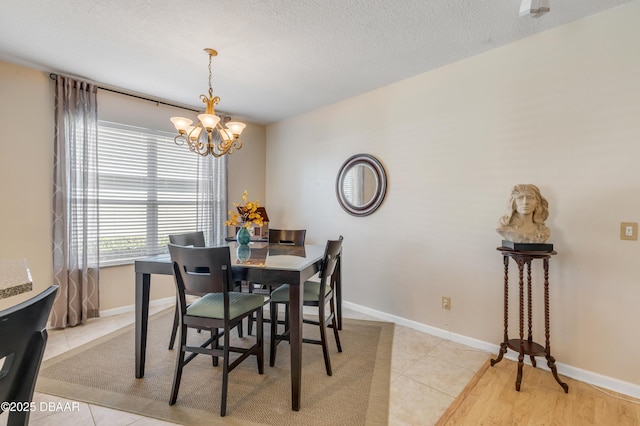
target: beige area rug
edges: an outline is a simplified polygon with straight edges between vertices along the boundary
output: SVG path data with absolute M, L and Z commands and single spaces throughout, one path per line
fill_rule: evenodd
M 389 323 L 345 319 L 340 336 L 344 352 L 338 353 L 330 332 L 330 353 L 334 376 L 326 376 L 321 346 L 303 344 L 302 408 L 297 413 L 291 410 L 290 366 L 289 345 L 285 342 L 279 344 L 275 367 L 269 367 L 268 324 L 265 324 L 265 370 L 263 375 L 258 374 L 255 357 L 251 357 L 229 374 L 227 416 L 219 418 L 221 378 L 221 367 L 213 367 L 211 357 L 200 355 L 185 367 L 177 402 L 173 407 L 168 404 L 175 363 L 176 352 L 167 349 L 173 313 L 171 309 L 152 316 L 149 323 L 145 376 L 141 379 L 134 378 L 134 329 L 132 325 L 65 353 L 43 362 L 35 391 L 69 399 L 103 406 L 185 425 L 243 424 L 250 425 L 386 425 L 388 421 L 391 357 L 394 325 Z M 210 333 L 190 331 L 190 340 L 203 340 Z M 305 325 L 304 336 L 313 338 L 318 327 Z M 244 339 L 237 339 L 237 332 L 233 329 L 234 345 L 242 345 Z

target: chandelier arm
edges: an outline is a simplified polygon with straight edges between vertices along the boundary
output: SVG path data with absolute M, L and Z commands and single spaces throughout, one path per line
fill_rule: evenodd
M 211 141 L 209 148 L 210 154 L 217 158 L 224 156 L 228 152 L 228 148 L 225 146 L 225 142 L 226 141 L 222 140 L 220 142 L 215 144 Z
M 233 140 L 221 141 L 216 145 L 217 151 L 221 153 L 221 155 L 227 154 L 232 154 L 236 150 L 241 149 L 242 145 L 242 141 L 238 138 Z
M 203 124 L 200 122 L 198 124 L 189 131 L 187 139 L 190 140 L 194 134 L 197 134 L 198 136 L 197 141 L 200 137 L 200 134 L 201 136 L 203 130 L 206 131 L 204 128 Z
M 208 145 L 202 142 L 198 141 L 197 148 L 195 152 L 203 156 L 206 156 L 208 153 Z
M 228 140 L 222 140 L 216 144 L 217 151 L 221 153 L 227 153 L 229 149 L 230 144 Z
M 217 123 L 216 128 L 222 139 L 230 140 L 232 141 L 236 139 L 237 137 L 233 135 L 233 134 L 230 129 L 222 126 L 224 120 L 225 122 L 229 121 L 229 117 L 226 117 L 226 120 L 222 119 Z M 225 134 L 227 137 L 226 139 L 224 136 Z
M 195 153 L 202 155 L 207 155 L 208 148 L 207 144 L 198 139 L 199 140 L 192 140 L 188 141 L 189 147 L 190 150 Z

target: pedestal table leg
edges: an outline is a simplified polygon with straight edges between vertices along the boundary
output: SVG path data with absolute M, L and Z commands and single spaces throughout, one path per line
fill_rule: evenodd
M 549 368 L 550 368 L 555 379 L 567 394 L 568 392 L 568 386 L 566 383 L 562 382 L 558 375 L 555 363 L 555 358 L 551 356 L 550 345 L 550 329 L 549 306 L 549 283 L 548 279 L 549 259 L 543 259 L 544 275 L 544 293 L 545 315 L 545 345 L 547 364 Z
M 516 259 L 519 270 L 519 340 L 519 344 L 518 367 L 516 383 L 516 390 L 519 391 L 521 386 L 524 355 L 524 285 L 523 274 L 524 264 L 521 259 Z
M 493 366 L 502 360 L 503 356 L 507 352 L 508 332 L 508 272 L 509 256 L 503 256 L 504 270 L 504 331 L 503 340 L 500 344 L 500 350 L 498 355 L 496 359 L 491 359 L 490 363 L 492 367 Z

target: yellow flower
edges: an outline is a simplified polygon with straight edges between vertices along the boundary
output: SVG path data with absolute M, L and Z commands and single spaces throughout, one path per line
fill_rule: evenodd
M 236 226 L 241 223 L 243 227 L 249 227 L 253 224 L 257 226 L 262 226 L 264 222 L 262 216 L 256 211 L 260 207 L 259 200 L 253 201 L 248 201 L 248 193 L 245 189 L 242 196 L 243 204 L 233 203 L 238 211 L 236 212 L 229 210 L 230 218 L 224 222 L 224 226 Z

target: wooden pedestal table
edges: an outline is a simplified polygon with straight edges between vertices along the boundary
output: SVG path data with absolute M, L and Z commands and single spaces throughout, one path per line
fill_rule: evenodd
M 512 250 L 501 246 L 496 249 L 502 252 L 504 265 L 504 339 L 500 346 L 500 350 L 497 358 L 491 360 L 491 367 L 501 361 L 508 349 L 518 352 L 518 370 L 516 382 L 516 390 L 520 391 L 522 375 L 524 356 L 529 354 L 533 368 L 537 367 L 535 357 L 544 356 L 555 379 L 567 394 L 569 385 L 561 381 L 558 375 L 555 360 L 550 351 L 549 289 L 549 258 L 557 253 L 555 251 L 545 252 L 524 251 Z M 541 259 L 543 262 L 544 276 L 545 347 L 532 340 L 532 311 L 531 262 L 536 259 Z M 510 257 L 518 264 L 519 274 L 519 339 L 509 339 L 508 334 L 508 268 Z M 527 290 L 528 336 L 524 338 L 524 269 L 527 265 Z

